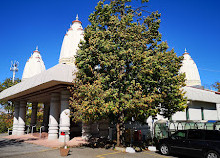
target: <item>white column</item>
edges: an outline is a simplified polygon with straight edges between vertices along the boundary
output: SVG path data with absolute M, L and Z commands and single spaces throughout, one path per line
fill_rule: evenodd
M 60 142 L 64 142 L 64 139 L 66 139 L 66 141 L 69 141 L 69 137 L 70 125 L 70 117 L 69 100 L 70 94 L 68 90 L 63 90 L 61 93 L 61 105 L 60 122 L 60 132 L 58 133 L 65 132 L 68 134 L 66 136 L 60 135 L 59 136 L 59 140 Z M 64 138 L 65 137 L 67 138 Z
M 49 114 L 50 110 L 49 112 L 50 107 L 50 103 L 44 103 L 44 107 L 43 120 L 43 126 L 47 128 L 49 123 Z
M 26 112 L 26 108 L 27 102 L 25 101 L 20 101 L 19 117 L 18 122 L 18 126 L 17 135 L 24 135 L 25 133 L 24 134 L 25 130 L 25 124 Z
M 32 108 L 31 119 L 31 126 L 36 125 L 37 116 L 37 112 L 38 104 L 37 102 L 33 102 L 32 104 Z
M 60 94 L 58 93 L 52 93 L 51 96 L 50 108 L 49 125 L 48 139 L 51 140 L 57 139 L 58 137 L 58 123 L 59 119 L 60 103 Z
M 217 114 L 218 116 L 217 117 L 219 121 L 220 119 L 220 103 L 217 103 L 216 106 Z
M 15 101 L 14 104 L 15 105 L 14 110 L 14 115 L 13 124 L 13 128 L 12 135 L 16 135 L 17 134 L 18 126 L 19 112 L 19 104 L 21 104 L 17 101 Z

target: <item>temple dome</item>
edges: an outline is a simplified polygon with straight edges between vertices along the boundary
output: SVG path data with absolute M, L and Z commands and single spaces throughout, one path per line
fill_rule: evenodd
M 182 62 L 182 67 L 180 69 L 180 73 L 185 73 L 186 77 L 186 86 L 201 86 L 201 82 L 199 72 L 196 64 L 193 60 L 189 54 L 189 52 L 188 54 L 185 48 L 185 53 L 183 55 L 184 58 Z
M 78 46 L 80 42 L 81 39 L 82 41 L 84 36 L 83 33 L 84 33 L 81 23 L 82 25 L 81 21 L 78 20 L 78 16 L 77 14 L 76 20 L 73 21 L 72 24 L 66 33 L 64 37 L 62 45 L 60 54 L 59 63 L 63 63 L 67 64 L 74 65 L 75 60 L 75 56 L 78 49 L 79 51 L 79 47 Z
M 24 69 L 22 77 L 22 81 L 27 80 L 25 79 L 30 78 L 46 70 L 45 66 L 39 51 L 38 52 L 38 47 L 36 47 L 36 49 L 26 63 Z

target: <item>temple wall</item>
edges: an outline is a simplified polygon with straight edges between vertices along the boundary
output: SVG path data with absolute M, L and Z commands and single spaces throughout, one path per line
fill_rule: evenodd
M 177 112 L 172 116 L 172 120 L 186 120 L 186 111 L 182 111 L 184 112 Z
M 216 104 L 212 103 L 202 102 L 196 101 L 192 101 L 189 105 L 189 120 L 202 120 L 202 109 L 200 108 L 204 108 L 203 109 L 204 120 L 218 120 L 218 113 L 216 109 Z M 176 113 L 172 116 L 172 120 L 186 120 L 186 109 L 185 111 Z

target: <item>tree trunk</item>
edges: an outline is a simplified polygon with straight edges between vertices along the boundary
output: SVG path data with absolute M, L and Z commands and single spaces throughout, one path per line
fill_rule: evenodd
M 119 142 L 121 141 L 120 138 L 121 133 L 120 122 L 118 121 L 116 126 L 117 130 L 117 145 L 115 146 L 120 146 L 121 143 Z
M 119 117 L 118 117 L 116 126 L 117 132 L 117 145 L 115 146 L 122 146 L 122 141 L 121 138 L 122 140 L 123 127 L 122 129 L 123 125 L 124 121 L 123 122 L 124 118 L 124 114 L 122 113 L 120 113 Z

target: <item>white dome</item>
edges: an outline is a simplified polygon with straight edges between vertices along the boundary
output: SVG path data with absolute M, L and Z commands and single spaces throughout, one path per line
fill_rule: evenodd
M 185 48 L 185 53 L 183 55 L 184 58 L 182 62 L 182 67 L 180 69 L 180 73 L 185 73 L 186 77 L 186 86 L 201 86 L 201 82 L 199 72 L 197 66 L 189 54 L 189 52 L 188 54 Z
M 23 81 L 28 78 L 32 77 L 46 70 L 45 67 L 45 66 L 39 51 L 38 50 L 38 46 L 26 63 L 25 66 L 22 77 L 22 81 Z
M 72 64 L 70 65 L 74 64 L 75 60 L 75 56 L 77 51 L 79 48 L 78 46 L 80 42 L 80 40 L 83 40 L 83 34 L 84 32 L 81 24 L 83 24 L 78 20 L 78 16 L 77 14 L 76 20 L 73 21 L 72 24 L 68 30 L 68 31 L 64 37 L 64 39 L 62 45 L 60 54 L 59 63 Z

